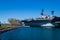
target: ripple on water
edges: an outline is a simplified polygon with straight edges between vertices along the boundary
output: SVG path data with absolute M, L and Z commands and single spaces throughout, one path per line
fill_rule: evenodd
M 60 40 L 60 29 L 56 29 L 52 28 L 52 29 L 45 28 L 41 28 L 33 27 L 35 28 L 30 27 L 32 28 L 20 28 L 6 32 L 0 35 L 0 38 L 3 40 Z

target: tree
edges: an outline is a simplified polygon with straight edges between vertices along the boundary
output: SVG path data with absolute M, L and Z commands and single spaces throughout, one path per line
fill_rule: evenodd
M 22 22 L 20 20 L 11 18 L 12 19 L 8 19 L 9 22 L 12 27 L 15 27 L 20 26 L 20 22 Z

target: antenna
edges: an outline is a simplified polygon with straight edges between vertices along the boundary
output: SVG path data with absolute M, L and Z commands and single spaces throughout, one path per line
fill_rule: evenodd
M 41 15 L 43 15 L 44 10 L 42 8 Z
M 54 11 L 51 11 L 52 15 L 54 15 Z

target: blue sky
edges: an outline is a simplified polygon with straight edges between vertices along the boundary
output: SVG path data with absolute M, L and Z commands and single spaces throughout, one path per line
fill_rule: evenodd
M 58 16 L 60 16 L 60 0 L 0 0 L 0 21 L 4 23 L 4 22 L 8 22 L 6 21 L 10 18 L 22 19 L 35 18 L 39 17 L 41 12 L 42 7 L 45 11 L 44 12 L 44 13 L 50 15 L 51 15 L 51 10 L 54 10 L 55 11 L 55 15 Z

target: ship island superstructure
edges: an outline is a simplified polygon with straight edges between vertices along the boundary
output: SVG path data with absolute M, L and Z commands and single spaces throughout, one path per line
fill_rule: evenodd
M 51 14 L 51 16 L 47 15 L 46 15 L 42 12 L 44 12 L 43 8 L 41 12 L 41 17 L 35 19 L 31 18 L 33 19 L 22 20 L 22 23 L 23 21 L 24 25 L 29 26 L 36 27 L 34 26 L 39 27 L 44 26 L 42 27 L 47 26 L 52 27 L 59 26 L 60 22 L 60 17 L 58 17 L 54 15 L 54 11 L 51 11 L 52 16 Z

